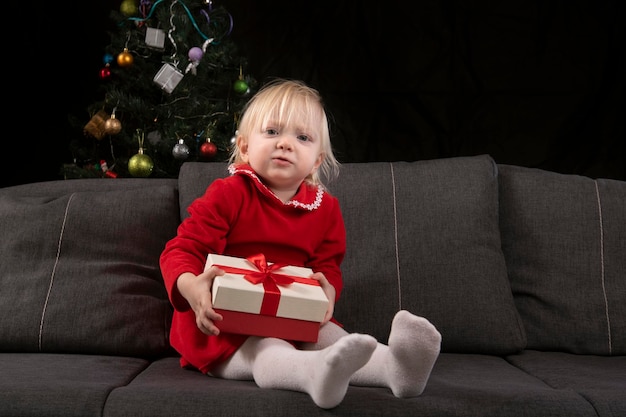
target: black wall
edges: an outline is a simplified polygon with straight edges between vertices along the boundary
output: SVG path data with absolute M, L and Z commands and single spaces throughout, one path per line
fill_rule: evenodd
M 214 4 L 223 4 L 233 15 L 235 27 L 232 35 L 249 62 L 247 72 L 261 82 L 275 76 L 303 79 L 321 91 L 333 120 L 332 133 L 338 158 L 345 162 L 416 160 L 488 153 L 498 162 L 582 175 L 626 180 L 626 129 L 624 5 L 621 0 L 553 1 L 549 0 L 465 1 L 434 0 L 404 1 L 276 1 L 214 0 Z M 18 167 L 2 175 L 5 185 L 57 178 L 61 163 L 69 162 L 67 113 L 81 114 L 94 97 L 103 46 L 107 43 L 108 9 L 119 6 L 119 0 L 80 8 L 83 19 L 64 17 L 74 6 L 56 4 L 45 6 L 36 33 L 27 42 L 28 48 L 44 47 L 53 51 L 49 60 L 38 60 L 34 76 L 25 76 L 28 91 L 11 98 L 23 122 L 4 153 L 3 173 L 10 161 Z M 49 18 L 55 12 L 59 20 Z

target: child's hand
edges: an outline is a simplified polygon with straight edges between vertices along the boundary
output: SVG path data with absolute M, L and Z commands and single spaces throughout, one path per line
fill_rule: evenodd
M 329 282 L 326 278 L 323 273 L 317 272 L 308 277 L 318 281 L 329 301 L 328 309 L 322 322 L 322 325 L 328 322 L 332 317 L 334 312 L 334 308 L 336 293 L 335 289 Z
M 196 276 L 191 273 L 185 273 L 181 274 L 177 281 L 177 286 L 180 293 L 188 302 L 195 314 L 197 327 L 204 333 L 208 335 L 218 335 L 221 331 L 214 325 L 214 321 L 219 321 L 223 319 L 221 315 L 215 312 L 212 307 L 212 301 L 211 290 L 213 281 L 216 276 L 224 275 L 224 271 L 215 266 L 213 266 L 206 271 Z

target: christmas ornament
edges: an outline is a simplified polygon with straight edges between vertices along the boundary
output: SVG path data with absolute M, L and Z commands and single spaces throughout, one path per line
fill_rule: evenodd
M 112 54 L 108 53 L 106 53 L 103 57 L 103 62 L 105 66 L 105 67 L 100 70 L 100 74 L 99 74 L 101 79 L 104 80 L 108 79 L 111 75 L 110 65 L 115 61 L 115 59 Z
M 198 73 L 196 69 L 205 53 L 208 46 L 213 42 L 213 38 L 211 38 L 206 40 L 203 44 L 202 48 L 198 47 L 192 47 L 188 52 L 188 57 L 190 61 L 184 73 L 191 71 L 194 76 Z
M 237 139 L 238 134 L 239 136 L 239 131 L 237 130 L 235 130 L 234 134 L 230 139 L 228 150 L 230 153 L 232 150 L 236 145 Z M 235 115 L 235 127 L 237 124 L 237 118 Z
M 177 144 L 175 144 L 172 151 L 172 155 L 177 159 L 182 160 L 186 159 L 189 155 L 189 147 L 185 144 L 183 139 L 179 139 Z
M 191 61 L 196 62 L 200 61 L 202 58 L 204 54 L 203 50 L 199 47 L 193 47 L 189 50 L 188 55 L 188 57 Z
M 239 94 L 244 94 L 248 92 L 249 87 L 245 80 L 241 79 L 239 79 L 234 82 L 233 89 L 235 89 L 233 90 Z
M 114 58 L 112 54 L 108 53 L 106 53 L 103 57 L 103 62 L 105 65 L 109 65 L 114 62 Z
M 178 69 L 169 63 L 165 63 L 158 72 L 153 79 L 154 82 L 161 87 L 161 89 L 168 93 L 171 93 L 182 79 L 183 75 Z
M 90 135 L 99 140 L 101 140 L 105 135 L 105 123 L 109 116 L 104 110 L 101 110 L 96 113 L 84 127 L 84 133 Z
M 154 167 L 154 164 L 152 160 L 148 155 L 144 154 L 143 148 L 139 148 L 138 153 L 131 157 L 128 163 L 128 169 L 130 174 L 135 177 L 147 177 L 151 174 Z
M 109 79 L 111 75 L 111 71 L 109 66 L 108 65 L 106 66 L 100 70 L 99 77 L 100 75 L 100 79 L 104 80 Z
M 210 159 L 214 157 L 217 153 L 217 146 L 213 143 L 212 143 L 210 138 L 207 138 L 206 142 L 202 143 L 200 147 L 200 153 L 202 157 L 206 159 Z
M 124 48 L 123 52 L 120 53 L 117 57 L 117 62 L 120 67 L 128 67 L 132 65 L 134 60 L 133 55 L 129 52 L 128 48 Z
M 104 129 L 106 134 L 113 135 L 117 134 L 122 130 L 122 126 L 120 121 L 117 119 L 115 114 L 116 108 L 114 108 L 110 117 L 110 118 L 105 121 L 104 125 Z
M 114 135 L 119 133 L 122 129 L 122 127 L 121 122 L 112 115 L 110 119 L 106 120 L 104 125 L 105 133 L 110 135 Z
M 146 30 L 145 42 L 147 46 L 159 50 L 163 50 L 165 41 L 165 33 L 162 29 L 147 27 Z
M 136 1 L 134 0 L 123 0 L 121 4 L 120 5 L 120 12 L 126 16 L 128 17 L 136 15 L 138 12 L 138 6 Z
M 135 177 L 147 177 L 151 174 L 154 167 L 154 164 L 152 160 L 148 155 L 144 154 L 144 150 L 143 145 L 145 137 L 143 133 L 138 129 L 136 133 L 139 145 L 138 153 L 133 156 L 129 159 L 128 166 L 128 170 L 131 175 Z
M 155 146 L 159 146 L 159 144 L 163 142 L 162 136 L 160 132 L 158 130 L 155 130 L 148 132 L 147 137 L 148 140 L 151 145 Z M 156 118 L 152 120 L 156 123 L 158 122 L 158 118 Z
M 109 169 L 106 160 L 100 160 L 99 167 L 105 177 L 112 178 L 116 178 L 118 174 Z
M 249 91 L 249 87 L 245 80 L 243 76 L 242 68 L 240 65 L 240 70 L 238 79 L 234 82 L 233 87 L 234 91 L 238 93 L 239 94 L 245 94 Z

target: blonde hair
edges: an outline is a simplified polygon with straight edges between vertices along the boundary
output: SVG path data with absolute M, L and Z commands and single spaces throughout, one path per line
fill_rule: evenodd
M 303 122 L 305 126 L 313 129 L 312 134 L 320 139 L 323 158 L 320 168 L 304 180 L 314 185 L 321 184 L 320 172 L 326 180 L 333 180 L 338 174 L 340 164 L 334 156 L 330 139 L 329 123 L 321 96 L 318 91 L 300 81 L 283 79 L 278 78 L 264 85 L 248 102 L 244 107 L 237 131 L 237 141 L 233 146 L 229 160 L 233 163 L 243 163 L 238 144 L 241 138 L 247 138 L 255 131 L 259 131 L 271 120 L 286 126 L 296 121 Z

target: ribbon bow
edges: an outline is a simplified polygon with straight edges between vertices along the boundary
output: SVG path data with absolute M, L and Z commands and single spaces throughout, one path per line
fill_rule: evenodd
M 244 275 L 245 279 L 254 284 L 262 283 L 265 294 L 261 306 L 260 314 L 275 316 L 278 310 L 281 294 L 278 285 L 289 285 L 295 280 L 289 276 L 273 273 L 277 270 L 285 266 L 285 264 L 279 264 L 275 263 L 268 266 L 265 256 L 262 253 L 245 258 L 250 262 L 260 271 L 251 272 Z
M 256 267 L 258 271 L 253 271 L 245 274 L 243 278 L 254 284 L 270 282 L 283 286 L 288 285 L 294 282 L 293 278 L 287 275 L 279 274 L 273 272 L 288 265 L 275 263 L 271 265 L 268 265 L 264 254 L 258 254 L 245 258 Z

